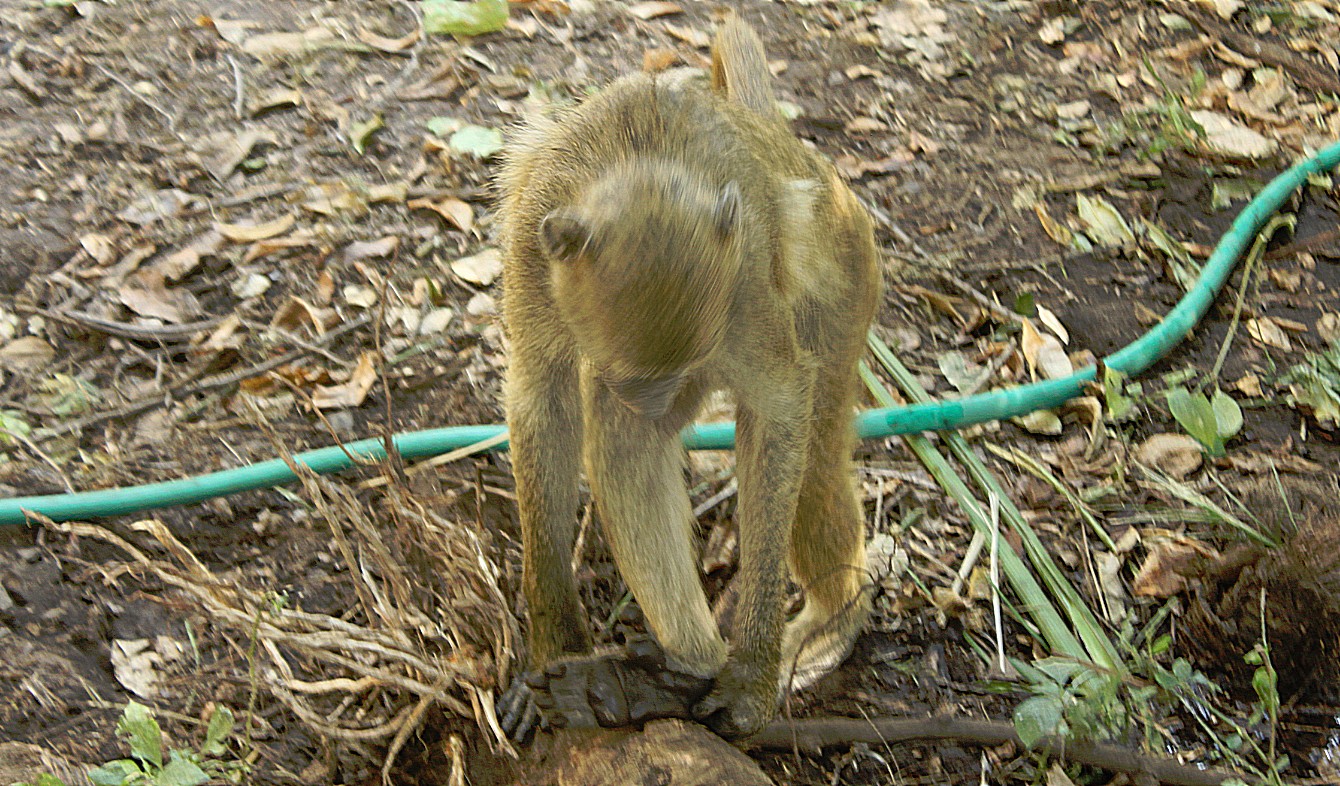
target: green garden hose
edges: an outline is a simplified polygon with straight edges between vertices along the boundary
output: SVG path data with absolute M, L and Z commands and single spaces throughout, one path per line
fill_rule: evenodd
M 1278 176 L 1243 209 L 1204 266 L 1195 286 L 1157 325 L 1134 342 L 1103 360 L 1107 366 L 1130 376 L 1137 375 L 1168 354 L 1199 322 L 1262 225 L 1309 176 L 1340 166 L 1340 143 L 1333 144 Z M 26 511 L 36 511 L 56 521 L 107 517 L 203 501 L 228 494 L 271 487 L 297 480 L 285 460 L 276 459 L 181 480 L 86 492 L 16 498 L 0 501 L 0 526 L 26 522 Z M 860 412 L 855 421 L 859 436 L 868 439 L 932 430 L 953 429 L 1055 407 L 1082 393 L 1086 384 L 1096 379 L 1096 368 L 1092 365 L 1064 379 L 1050 380 L 955 400 Z M 438 455 L 498 438 L 506 429 L 501 424 L 441 428 L 393 436 L 399 453 L 408 460 Z M 375 438 L 295 454 L 292 460 L 322 474 L 350 468 L 357 459 L 379 460 L 385 457 L 384 440 Z M 695 450 L 728 449 L 734 445 L 734 423 L 696 425 L 684 431 L 685 446 Z M 505 450 L 505 440 L 491 447 Z

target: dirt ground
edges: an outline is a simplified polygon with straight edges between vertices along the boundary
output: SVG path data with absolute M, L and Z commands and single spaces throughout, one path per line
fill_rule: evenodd
M 634 3 L 611 0 L 513 2 L 507 29 L 470 38 L 418 35 L 421 6 L 407 0 L 139 0 L 0 4 L 0 427 L 0 496 L 55 494 L 178 479 L 351 439 L 443 426 L 499 422 L 505 348 L 497 315 L 490 139 L 545 102 L 574 99 L 630 70 L 704 65 L 714 19 L 734 7 L 761 32 L 795 133 L 832 159 L 876 215 L 887 289 L 876 329 L 934 397 L 956 396 L 965 371 L 989 370 L 978 389 L 1028 381 L 1043 331 L 1078 366 L 1125 346 L 1172 307 L 1248 195 L 1300 156 L 1340 139 L 1340 2 L 827 2 Z M 247 762 L 246 783 L 377 783 L 389 749 L 394 783 L 508 783 L 518 772 L 480 721 L 520 646 L 519 556 L 507 455 L 480 453 L 423 473 L 367 466 L 325 486 L 312 482 L 62 529 L 38 524 L 0 527 L 0 742 L 37 745 L 51 771 L 99 765 L 128 753 L 115 727 L 129 699 L 151 706 L 173 747 L 196 747 L 220 705 L 240 718 L 224 757 Z M 1171 650 L 1226 686 L 1218 704 L 1264 741 L 1243 656 L 1261 638 L 1259 627 L 1226 622 L 1229 607 L 1257 608 L 1237 573 L 1177 575 L 1167 565 L 1190 553 L 1219 566 L 1244 540 L 1206 505 L 1281 521 L 1281 488 L 1303 483 L 1301 510 L 1323 521 L 1248 571 L 1279 600 L 1296 572 L 1322 587 L 1268 626 L 1281 667 L 1280 749 L 1287 783 L 1340 780 L 1340 689 L 1319 659 L 1340 660 L 1326 615 L 1340 615 L 1340 568 L 1332 558 L 1340 430 L 1323 403 L 1286 374 L 1340 339 L 1340 187 L 1321 178 L 1286 205 L 1297 226 L 1277 234 L 1245 287 L 1240 272 L 1189 339 L 1143 376 L 1130 416 L 1093 423 L 1094 408 L 1066 407 L 1055 420 L 975 426 L 966 433 L 1074 583 L 1110 626 L 1171 635 Z M 891 536 L 908 568 L 882 582 L 876 619 L 845 667 L 787 703 L 797 717 L 948 714 L 1005 720 L 1027 692 L 992 671 L 980 654 L 992 641 L 988 593 L 950 590 L 973 529 L 900 439 L 865 442 L 858 453 L 871 536 Z M 1131 782 L 1096 770 L 1051 771 L 1015 747 L 944 742 L 832 745 L 822 753 L 756 753 L 766 772 L 781 784 Z M 1164 391 L 1213 374 L 1244 415 L 1223 456 L 1204 462 L 1171 413 Z M 709 588 L 721 588 L 733 569 L 729 459 L 705 455 L 691 465 Z M 605 637 L 624 591 L 594 526 L 585 540 L 580 574 L 596 630 Z M 1157 751 L 1214 762 L 1208 738 L 1228 728 L 1173 709 L 1157 718 Z M 1006 649 L 1025 661 L 1046 655 L 1016 619 L 1006 618 Z M 1093 512 L 1120 548 L 1095 543 L 1079 508 Z M 1023 452 L 1060 481 L 1055 485 L 991 447 Z M 1161 453 L 1145 447 L 1154 435 L 1172 435 Z

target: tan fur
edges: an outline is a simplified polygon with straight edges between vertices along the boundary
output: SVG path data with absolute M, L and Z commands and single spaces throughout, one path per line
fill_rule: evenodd
M 530 655 L 534 668 L 591 648 L 587 625 L 569 565 L 574 536 L 579 454 L 616 562 L 674 667 L 716 680 L 700 713 L 725 712 L 717 730 L 736 735 L 754 731 L 775 714 L 778 689 L 814 679 L 844 658 L 866 617 L 864 533 L 850 459 L 857 388 L 856 363 L 881 293 L 870 221 L 830 165 L 798 143 L 774 108 L 762 46 L 749 26 L 732 18 L 715 38 L 713 92 L 637 74 L 619 80 L 581 105 L 534 124 L 512 146 L 500 177 L 505 270 L 504 310 L 511 346 L 507 407 L 524 545 L 524 587 L 530 612 Z M 728 389 L 736 401 L 740 545 L 739 600 L 729 648 L 717 631 L 699 580 L 679 435 L 709 391 Z M 806 607 L 788 626 L 784 617 L 788 564 L 806 594 Z

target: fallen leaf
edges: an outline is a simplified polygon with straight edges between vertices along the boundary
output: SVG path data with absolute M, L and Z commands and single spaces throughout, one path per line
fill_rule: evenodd
M 1041 333 L 1034 327 L 1031 320 L 1025 318 L 1021 323 L 1021 350 L 1034 376 L 1040 376 L 1045 379 L 1057 379 L 1069 376 L 1073 373 L 1073 367 L 1060 342 L 1055 336 Z
M 141 316 L 158 319 L 175 324 L 183 323 L 200 314 L 202 310 L 194 295 L 183 289 L 167 289 L 161 275 L 148 275 L 136 274 L 135 278 L 115 290 L 117 299 L 130 310 Z
M 227 239 L 235 243 L 250 242 L 274 237 L 287 231 L 294 225 L 296 218 L 291 214 L 287 214 L 269 222 L 258 224 L 234 224 L 219 222 L 215 222 L 214 226 L 217 231 Z
M 502 270 L 501 254 L 497 248 L 488 248 L 474 255 L 459 259 L 451 263 L 451 269 L 454 274 L 466 281 L 476 285 L 486 287 L 493 283 Z
M 666 23 L 663 28 L 670 36 L 697 49 L 705 49 L 710 47 L 712 37 L 707 33 L 696 28 L 680 26 L 670 23 Z
M 1203 450 L 1199 442 L 1189 435 L 1174 433 L 1159 433 L 1151 436 L 1136 448 L 1136 457 L 1141 463 L 1159 470 L 1177 480 L 1182 480 L 1200 468 L 1203 462 Z
M 1096 242 L 1105 247 L 1119 248 L 1135 242 L 1134 234 L 1119 212 L 1111 204 L 1101 197 L 1092 197 L 1081 193 L 1076 196 L 1077 211 L 1080 219 L 1086 226 L 1086 233 Z
M 1238 391 L 1249 397 L 1256 398 L 1260 398 L 1264 396 L 1260 378 L 1257 374 L 1249 372 L 1245 374 L 1232 384 L 1233 389 Z
M 311 327 L 317 335 L 324 334 L 327 328 L 335 324 L 339 318 L 338 314 L 334 309 L 317 307 L 296 296 L 290 295 L 287 299 L 276 311 L 270 323 L 271 327 L 295 331 L 305 327 Z
M 1195 561 L 1199 559 L 1211 560 L 1218 557 L 1215 551 L 1188 538 L 1162 538 L 1149 545 L 1147 540 L 1148 554 L 1132 583 L 1132 590 L 1135 595 L 1145 597 L 1169 597 L 1187 589 L 1187 580 L 1183 572 L 1188 572 Z
M 166 218 L 176 218 L 188 210 L 203 204 L 203 199 L 193 194 L 175 188 L 159 190 L 140 197 L 118 213 L 117 217 L 127 222 L 145 226 Z
M 374 352 L 362 352 L 357 364 L 346 381 L 340 384 L 327 386 L 317 385 L 312 394 L 312 405 L 319 409 L 336 409 L 356 407 L 362 405 L 377 379 L 376 356 Z
M 206 231 L 194 239 L 185 247 L 166 255 L 152 265 L 152 269 L 162 276 L 166 281 L 176 282 L 193 272 L 199 265 L 203 258 L 216 254 L 223 246 L 224 238 L 219 232 L 211 229 Z
M 1198 4 L 1211 8 L 1219 17 L 1225 21 L 1229 21 L 1235 13 L 1242 8 L 1244 4 L 1244 0 L 1197 0 Z
M 480 35 L 501 30 L 506 26 L 509 14 L 508 0 L 476 0 L 472 2 L 460 0 L 425 0 L 422 4 L 423 28 L 428 34 L 443 35 Z
M 1205 131 L 1206 135 L 1203 142 L 1211 151 L 1230 158 L 1241 159 L 1253 159 L 1265 157 L 1275 152 L 1277 148 L 1277 143 L 1219 113 L 1206 110 L 1197 110 L 1190 113 L 1192 117 Z
M 847 78 L 854 81 L 861 78 L 872 78 L 885 76 L 882 72 L 865 65 L 858 64 L 847 68 L 844 73 Z
M 671 2 L 650 1 L 637 3 L 628 7 L 627 12 L 638 19 L 645 21 L 664 16 L 682 13 L 682 9 L 678 4 Z
M 1292 347 L 1290 340 L 1278 320 L 1270 317 L 1261 317 L 1246 320 L 1245 325 L 1249 335 L 1261 344 L 1286 351 L 1290 351 Z
M 299 90 L 290 88 L 277 88 L 266 92 L 249 103 L 248 111 L 254 117 L 259 116 L 271 111 L 300 106 L 302 102 L 302 94 Z
M 438 214 L 449 224 L 464 232 L 469 232 L 473 226 L 473 209 L 468 203 L 453 197 L 444 197 L 436 200 L 425 197 L 408 201 L 405 205 L 411 209 L 428 209 Z
M 371 307 L 377 303 L 378 297 L 377 291 L 371 287 L 364 285 L 346 285 L 341 292 L 346 303 L 353 306 L 366 309 Z
M 357 32 L 358 39 L 369 46 L 380 51 L 394 54 L 407 50 L 419 40 L 419 31 L 416 29 L 404 36 L 394 39 L 383 36 L 361 28 Z
M 1032 412 L 1022 416 L 1012 418 L 1013 422 L 1020 426 L 1030 433 L 1048 436 L 1055 436 L 1063 433 L 1063 425 L 1058 415 L 1051 410 L 1044 409 Z
M 1069 336 L 1068 332 L 1057 316 L 1053 312 L 1041 305 L 1037 305 L 1036 310 L 1039 321 L 1054 333 L 1063 345 L 1069 343 Z
M 385 127 L 384 116 L 378 111 L 370 117 L 354 124 L 350 130 L 350 139 L 356 152 L 361 155 L 365 152 L 374 134 Z
M 356 192 L 347 182 L 335 181 L 315 184 L 307 187 L 298 198 L 303 208 L 319 215 L 332 216 L 340 212 L 350 212 L 366 210 L 366 203 L 362 195 Z
M 263 33 L 247 38 L 241 46 L 244 52 L 260 59 L 277 58 L 316 51 L 332 44 L 336 37 L 332 31 L 322 27 L 317 27 L 301 32 L 281 32 Z
M 262 143 L 275 145 L 278 138 L 273 131 L 252 128 L 234 132 L 222 132 L 208 136 L 200 142 L 194 151 L 202 158 L 204 168 L 217 180 L 222 182 L 244 161 L 251 156 L 254 148 Z
M 80 247 L 99 265 L 104 266 L 110 265 L 116 259 L 117 251 L 114 242 L 107 235 L 100 233 L 88 233 L 79 238 Z
M 455 315 L 455 311 L 450 308 L 438 308 L 430 311 L 424 316 L 419 325 L 418 330 L 419 335 L 430 335 L 445 332 L 450 323 Z
M 1319 336 L 1327 343 L 1333 345 L 1340 345 L 1340 313 L 1334 312 L 1327 312 L 1320 317 L 1317 322 L 1316 327 Z
M 470 155 L 482 159 L 490 157 L 502 149 L 503 145 L 503 138 L 500 131 L 475 125 L 468 124 L 451 134 L 448 140 L 448 146 L 453 152 Z
M 1080 100 L 1056 106 L 1056 113 L 1058 118 L 1064 120 L 1076 120 L 1085 116 L 1090 112 L 1091 106 L 1089 101 L 1085 100 Z
M 321 243 L 313 232 L 309 230 L 299 230 L 285 237 L 264 239 L 257 241 L 249 246 L 247 251 L 243 256 L 242 262 L 246 264 L 260 258 L 286 250 L 297 248 L 315 246 L 319 247 Z
M 261 296 L 270 289 L 273 283 L 269 277 L 259 273 L 252 272 L 245 275 L 233 284 L 232 291 L 236 296 L 244 300 Z
M 0 368 L 16 373 L 31 373 L 49 367 L 55 358 L 55 349 L 44 340 L 35 336 L 26 336 L 13 340 L 0 349 Z
M 860 134 L 884 131 L 888 130 L 888 126 L 882 122 L 871 117 L 860 116 L 852 119 L 845 124 L 844 129 L 848 134 Z
M 358 261 L 373 258 L 387 258 L 399 248 L 400 240 L 399 236 L 389 235 L 373 241 L 356 241 L 349 244 L 341 251 L 341 258 L 346 261 Z
M 496 300 L 491 296 L 485 293 L 478 293 L 469 300 L 466 307 L 467 314 L 477 319 L 491 316 L 497 313 L 497 307 Z
M 1048 211 L 1044 202 L 1039 201 L 1034 204 L 1034 210 L 1044 230 L 1053 241 L 1066 248 L 1070 248 L 1073 242 L 1073 233 L 1066 227 L 1055 220 Z

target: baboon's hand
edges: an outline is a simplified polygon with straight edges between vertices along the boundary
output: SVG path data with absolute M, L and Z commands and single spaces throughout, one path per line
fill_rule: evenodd
M 717 676 L 711 692 L 693 707 L 693 717 L 726 739 L 740 739 L 756 733 L 775 716 L 777 704 L 777 693 L 775 680 L 761 678 L 749 669 L 740 667 L 737 662 L 730 661 Z
M 517 676 L 499 698 L 495 707 L 496 715 L 502 730 L 508 737 L 519 744 L 525 744 L 540 726 L 542 718 L 533 691 L 522 676 Z
M 624 650 L 562 659 L 527 677 L 527 684 L 546 725 L 558 728 L 618 727 L 641 724 L 653 719 L 668 718 L 693 719 L 692 707 L 705 695 L 713 680 L 676 671 L 666 666 L 663 650 L 648 636 L 629 637 Z

